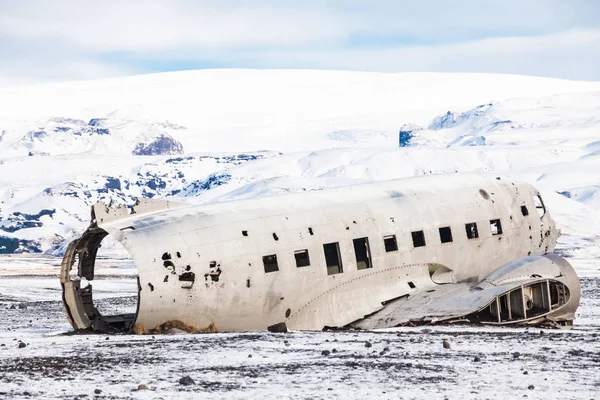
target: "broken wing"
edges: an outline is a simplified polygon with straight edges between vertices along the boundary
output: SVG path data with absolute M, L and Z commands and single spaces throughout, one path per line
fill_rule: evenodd
M 453 283 L 443 284 L 397 299 L 386 304 L 383 309 L 352 324 L 354 328 L 369 329 L 385 328 L 409 324 L 446 323 L 461 321 L 473 323 L 496 324 L 541 325 L 565 326 L 571 323 L 580 299 L 580 286 L 576 273 L 568 262 L 563 258 L 554 254 L 526 257 L 502 266 L 478 283 Z

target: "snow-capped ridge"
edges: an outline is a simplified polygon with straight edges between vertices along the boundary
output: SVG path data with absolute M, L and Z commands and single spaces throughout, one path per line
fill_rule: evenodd
M 600 92 L 581 94 L 564 94 L 552 96 L 547 98 L 529 99 L 515 98 L 497 102 L 486 103 L 464 111 L 448 111 L 433 118 L 425 130 L 413 124 L 406 124 L 399 132 L 400 146 L 419 145 L 451 147 L 460 146 L 512 145 L 529 138 L 521 136 L 532 130 L 589 129 L 600 129 Z M 575 113 L 571 112 L 573 102 L 578 104 L 581 96 L 585 97 L 585 102 Z M 589 142 L 588 148 L 596 146 Z
M 90 206 L 98 200 L 130 205 L 139 197 L 158 198 L 195 203 L 249 198 L 259 195 L 321 189 L 332 186 L 445 172 L 495 172 L 532 182 L 540 189 L 563 231 L 586 236 L 600 225 L 596 192 L 600 167 L 600 83 L 517 76 L 476 74 L 388 74 L 330 71 L 286 71 L 218 70 L 163 74 L 87 82 L 76 82 L 7 89 L 0 92 L 0 209 L 0 237 L 6 242 L 4 252 L 27 248 L 55 252 L 90 223 Z M 556 192 L 570 193 L 570 199 Z
M 5 129 L 6 136 L 12 136 L 12 141 L 6 140 L 0 144 L 0 150 L 5 154 L 16 156 L 28 155 L 32 156 L 78 154 L 127 155 L 176 155 L 185 153 L 182 144 L 171 136 L 172 130 L 181 130 L 186 128 L 165 122 L 116 120 L 108 118 L 92 118 L 87 122 L 80 119 L 60 117 L 56 117 L 42 121 L 13 126 L 9 133 Z M 31 127 L 34 123 L 36 128 Z

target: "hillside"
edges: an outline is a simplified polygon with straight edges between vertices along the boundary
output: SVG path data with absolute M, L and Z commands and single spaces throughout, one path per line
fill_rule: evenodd
M 521 76 L 478 74 L 391 74 L 330 71 L 258 70 L 208 70 L 157 74 L 95 81 L 70 82 L 3 89 L 0 93 L 0 236 L 0 253 L 23 251 L 60 252 L 61 245 L 89 224 L 89 206 L 98 200 L 132 203 L 137 196 L 170 198 L 191 202 L 213 201 L 434 173 L 461 171 L 491 171 L 527 180 L 540 189 L 564 234 L 564 244 L 598 243 L 600 218 L 600 82 L 580 82 Z

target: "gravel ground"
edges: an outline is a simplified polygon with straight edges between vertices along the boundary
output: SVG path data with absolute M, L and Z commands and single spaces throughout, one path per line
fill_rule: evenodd
M 582 301 L 574 329 L 566 331 L 517 328 L 498 328 L 465 326 L 400 328 L 379 332 L 298 332 L 283 334 L 261 333 L 234 333 L 156 336 L 73 334 L 62 312 L 56 276 L 13 275 L 0 277 L 0 398 L 100 398 L 111 399 L 134 398 L 227 398 L 231 399 L 264 398 L 318 399 L 325 398 L 449 398 L 531 398 L 592 399 L 600 396 L 600 277 L 582 277 Z M 103 310 L 135 309 L 135 297 L 123 295 L 128 287 L 136 287 L 131 277 L 112 274 L 97 282 Z M 36 288 L 36 297 L 19 288 L 28 284 Z M 121 288 L 115 298 L 109 295 L 111 286 Z M 443 348 L 444 339 L 451 345 L 449 349 Z

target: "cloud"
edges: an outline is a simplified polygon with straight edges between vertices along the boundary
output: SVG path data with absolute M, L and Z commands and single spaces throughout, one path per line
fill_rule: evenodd
M 236 59 L 244 59 L 243 63 L 280 68 L 303 68 L 348 69 L 368 71 L 395 72 L 478 72 L 503 73 L 544 76 L 586 80 L 600 80 L 600 71 L 597 67 L 600 63 L 600 30 L 588 30 L 586 31 L 572 31 L 542 36 L 494 38 L 455 44 L 427 46 L 419 45 L 380 49 L 348 49 L 321 51 L 275 52 L 238 54 Z M 235 62 L 232 57 L 228 62 Z
M 216 6 L 201 2 L 180 1 L 176 2 L 156 1 L 112 1 L 87 3 L 85 8 L 78 2 L 57 0 L 50 2 L 35 1 L 23 1 L 17 6 L 0 13 L 0 33 L 23 39 L 42 38 L 93 51 L 106 52 L 135 51 L 141 53 L 193 46 L 200 48 L 284 45 L 298 45 L 314 43 L 326 39 L 335 39 L 347 34 L 343 21 L 335 15 L 321 10 L 302 9 L 298 10 L 293 7 L 277 8 L 229 6 L 225 3 L 215 2 Z
M 325 68 L 379 71 L 448 71 L 499 72 L 554 76 L 581 79 L 600 79 L 592 64 L 598 61 L 598 32 L 600 28 L 600 4 L 595 0 L 563 0 L 482 2 L 478 0 L 428 0 L 412 1 L 374 0 L 367 2 L 356 0 L 261 1 L 252 3 L 239 1 L 147 0 L 110 1 L 82 3 L 74 0 L 7 0 L 0 3 L 0 83 L 93 78 L 185 68 L 201 68 L 207 66 L 272 68 Z

